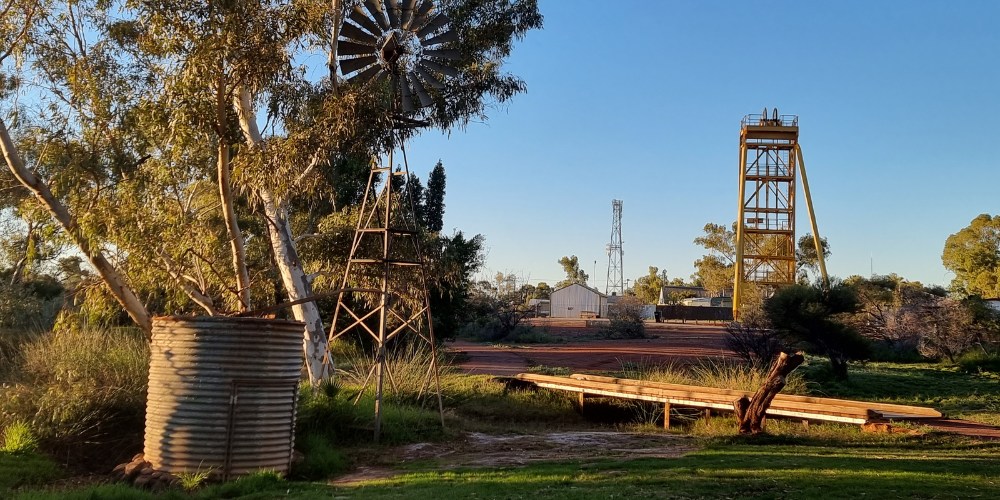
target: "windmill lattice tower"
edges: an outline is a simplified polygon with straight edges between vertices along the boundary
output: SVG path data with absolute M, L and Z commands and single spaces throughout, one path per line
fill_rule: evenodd
M 442 427 L 444 423 L 436 348 L 421 239 L 421 228 L 408 187 L 409 170 L 402 138 L 398 141 L 403 163 L 394 169 L 394 149 L 387 154 L 387 163 L 373 160 L 331 328 L 330 342 L 349 334 L 370 339 L 373 345 L 373 362 L 355 403 L 372 383 L 375 387 L 374 437 L 377 443 L 380 435 L 383 401 L 387 386 L 397 392 L 404 381 L 397 379 L 388 361 L 391 347 L 411 341 L 422 341 L 429 345 L 431 356 L 417 393 L 420 398 L 434 385 Z M 338 63 L 348 83 L 387 85 L 394 95 L 394 115 L 399 129 L 423 125 L 414 115 L 430 105 L 444 88 L 447 77 L 457 76 L 459 72 L 443 61 L 460 59 L 459 51 L 446 45 L 457 40 L 457 35 L 450 29 L 448 17 L 438 11 L 431 0 L 366 0 L 353 5 L 340 28 L 338 44 Z
M 797 172 L 800 173 L 821 274 L 826 286 L 828 280 L 801 149 L 798 139 L 799 129 L 797 115 L 779 115 L 777 108 L 769 115 L 766 107 L 761 115 L 748 114 L 741 121 L 739 187 L 739 205 L 736 229 L 736 248 L 733 307 L 734 319 L 738 319 L 741 305 L 749 283 L 761 287 L 764 294 L 770 294 L 776 289 L 796 282 L 796 248 L 795 207 Z
M 621 231 L 622 213 L 622 200 L 612 200 L 613 215 L 612 222 L 611 240 L 606 248 L 609 258 L 606 291 L 606 295 L 624 295 L 623 264 L 623 252 Z

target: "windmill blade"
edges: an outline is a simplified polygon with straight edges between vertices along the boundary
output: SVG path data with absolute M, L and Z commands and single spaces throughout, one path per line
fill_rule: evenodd
M 445 14 L 437 14 L 434 18 L 419 30 L 416 32 L 418 38 L 422 38 L 446 25 L 450 20 Z
M 342 59 L 340 62 L 342 73 L 346 75 L 367 67 L 372 64 L 378 62 L 378 58 L 373 55 L 349 59 Z
M 387 0 L 387 6 L 386 12 L 388 16 L 389 23 L 391 28 L 400 28 L 399 5 L 397 0 Z
M 362 72 L 358 73 L 351 77 L 347 78 L 347 82 L 352 82 L 363 83 L 368 81 L 375 75 L 382 71 L 382 66 L 378 64 L 375 64 L 370 66 Z
M 364 6 L 370 15 L 382 29 L 384 31 L 389 28 L 389 24 L 386 19 L 380 2 L 373 0 L 364 0 Z
M 455 77 L 459 75 L 459 71 L 454 68 L 428 59 L 423 59 L 419 64 L 431 70 L 436 71 L 447 76 L 451 77 Z
M 362 44 L 344 40 L 338 42 L 337 50 L 339 55 L 349 56 L 352 55 L 365 55 L 374 54 L 377 50 L 373 45 Z
M 440 90 L 446 86 L 442 82 L 429 71 L 421 65 L 418 64 L 415 69 L 415 70 L 425 82 L 435 89 Z
M 382 32 L 381 28 L 370 18 L 366 14 L 364 10 L 360 6 L 356 6 L 349 16 L 349 19 L 372 34 L 376 36 L 380 35 Z
M 424 87 L 415 73 L 411 72 L 408 76 L 410 81 L 422 107 L 427 107 L 433 104 L 433 100 Z
M 373 46 L 377 44 L 377 37 L 374 36 L 359 28 L 353 24 L 346 22 L 342 24 L 340 34 L 344 37 L 351 39 L 360 43 L 368 44 Z
M 409 85 L 405 77 L 397 80 L 400 86 L 401 100 L 402 108 L 404 112 L 409 113 L 416 111 L 416 108 L 413 101 L 413 95 Z
M 432 50 L 424 50 L 423 53 L 425 56 L 429 56 L 444 59 L 457 60 L 461 59 L 461 54 L 459 50 L 455 49 L 434 49 Z
M 401 27 L 408 30 L 414 18 L 417 5 L 417 0 L 404 0 L 404 3 L 402 7 Z
M 428 39 L 421 42 L 421 45 L 425 47 L 444 43 L 453 42 L 458 40 L 458 34 L 451 30 L 448 30 L 443 33 Z
M 423 28 L 430 19 L 430 15 L 434 8 L 434 6 L 431 0 L 424 0 L 417 9 L 412 18 L 409 28 L 412 32 Z

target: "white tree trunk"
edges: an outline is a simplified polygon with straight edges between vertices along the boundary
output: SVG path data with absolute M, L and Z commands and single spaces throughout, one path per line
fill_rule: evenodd
M 229 145 L 225 143 L 223 135 L 226 125 L 228 108 L 226 104 L 225 81 L 225 71 L 220 71 L 216 91 L 216 124 L 218 128 L 217 165 L 217 177 L 224 220 L 226 224 L 234 270 L 237 281 L 237 298 L 240 303 L 240 311 L 246 311 L 250 306 L 250 280 L 246 260 L 245 246 L 242 234 L 235 211 L 231 185 L 231 174 Z
M 291 300 L 304 299 L 312 295 L 311 285 L 298 257 L 288 220 L 286 204 L 278 201 L 267 188 L 259 187 L 257 191 L 263 203 L 271 245 L 284 287 Z M 306 302 L 292 307 L 294 318 L 305 323 L 303 346 L 306 365 L 310 381 L 314 386 L 330 376 L 331 365 L 328 359 L 328 340 L 316 302 Z M 249 92 L 241 88 L 238 92 L 235 102 L 241 126 L 248 143 L 255 147 L 262 147 L 263 140 L 256 123 Z
M 65 230 L 98 273 L 115 298 L 137 325 L 141 327 L 148 335 L 151 331 L 151 318 L 145 306 L 134 293 L 114 266 L 106 258 L 101 250 L 91 247 L 89 240 L 82 233 L 66 207 L 54 196 L 48 186 L 25 166 L 11 138 L 3 120 L 0 117 L 0 146 L 8 167 L 21 184 L 30 190 L 42 205 L 46 208 Z

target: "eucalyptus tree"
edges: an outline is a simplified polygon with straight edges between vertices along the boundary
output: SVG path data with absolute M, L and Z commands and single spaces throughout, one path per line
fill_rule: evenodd
M 93 232 L 93 207 L 98 200 L 83 195 L 105 187 L 112 171 L 111 155 L 94 157 L 96 149 L 115 151 L 110 145 L 116 142 L 115 111 L 112 100 L 117 94 L 116 82 L 103 82 L 93 76 L 109 66 L 105 48 L 90 46 L 80 13 L 86 15 L 87 9 L 74 11 L 74 5 L 40 0 L 6 0 L 0 7 L 0 97 L 6 115 L 0 115 L 0 145 L 6 165 L 17 182 L 30 192 L 66 232 L 108 286 L 108 290 L 138 325 L 148 330 L 151 324 L 149 312 L 108 254 L 109 250 Z M 8 119 L 18 128 L 17 139 L 8 132 Z
M 357 2 L 306 0 L 292 2 L 199 0 L 92 1 L 5 0 L 0 28 L 3 120 L 0 124 L 0 143 L 10 172 L 47 208 L 108 285 L 108 291 L 141 327 L 150 329 L 150 313 L 139 291 L 155 289 L 169 298 L 157 308 L 170 311 L 197 308 L 211 314 L 247 309 L 269 297 L 267 261 L 273 258 L 287 296 L 294 300 L 310 298 L 311 278 L 298 256 L 290 220 L 295 218 L 293 198 L 313 195 L 319 172 L 348 158 L 373 158 L 415 134 L 421 126 L 448 129 L 485 116 L 490 103 L 505 101 L 525 89 L 522 81 L 501 69 L 514 41 L 542 23 L 534 0 L 442 0 L 438 6 L 450 16 L 463 58 L 445 88 L 433 93 L 435 104 L 408 118 L 393 115 L 391 93 L 385 87 L 342 85 L 336 67 L 337 30 L 344 12 Z M 326 376 L 326 337 L 317 307 L 310 302 L 294 307 L 295 317 L 306 322 L 305 348 L 310 377 L 314 382 Z M 324 51 L 332 73 L 316 82 L 309 79 L 301 58 Z M 6 119 L 16 127 L 13 136 L 7 132 Z

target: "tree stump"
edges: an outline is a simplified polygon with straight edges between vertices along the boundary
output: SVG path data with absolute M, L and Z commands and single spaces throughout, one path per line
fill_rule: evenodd
M 764 383 L 756 392 L 750 400 L 745 396 L 733 402 L 740 434 L 757 434 L 763 431 L 763 423 L 766 412 L 775 396 L 782 390 L 786 383 L 786 376 L 804 362 L 803 354 L 799 352 L 792 354 L 783 351 L 772 365 Z

